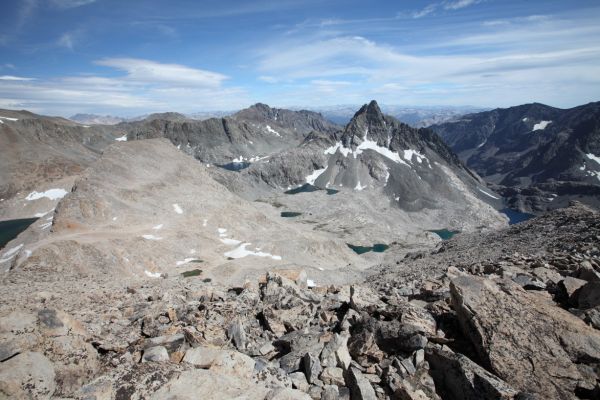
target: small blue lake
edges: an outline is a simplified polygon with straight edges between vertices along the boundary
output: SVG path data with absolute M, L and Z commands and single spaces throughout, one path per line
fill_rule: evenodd
M 443 240 L 448 240 L 452 238 L 452 237 L 457 234 L 461 232 L 460 231 L 454 230 L 443 229 L 440 229 L 436 230 L 430 230 L 428 231 L 434 233 L 437 235 Z
M 372 246 L 361 246 L 349 244 L 346 245 L 356 253 L 360 255 L 369 252 L 373 251 L 374 252 L 381 253 L 385 251 L 389 248 L 389 245 L 383 244 L 375 244 Z
M 536 216 L 533 214 L 525 213 L 515 210 L 508 208 L 504 209 L 500 211 L 505 214 L 509 219 L 509 225 L 511 225 L 526 221 Z
M 298 217 L 299 216 L 303 214 L 301 212 L 297 212 L 285 211 L 280 213 L 281 217 L 288 218 Z
M 219 167 L 230 171 L 239 171 L 249 167 L 252 164 L 249 162 L 230 162 L 232 163 L 216 165 Z
M 31 224 L 35 222 L 38 218 L 29 218 L 27 219 L 19 219 L 3 221 L 0 222 L 0 249 L 2 248 L 9 242 L 15 238 L 22 232 L 28 228 Z

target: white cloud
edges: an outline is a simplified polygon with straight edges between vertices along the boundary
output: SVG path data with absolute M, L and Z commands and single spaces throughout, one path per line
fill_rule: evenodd
M 428 5 L 422 9 L 418 11 L 416 11 L 411 14 L 413 18 L 417 19 L 428 15 L 432 13 L 437 9 L 438 5 L 437 3 L 433 3 Z
M 448 10 L 455 10 L 464 8 L 481 2 L 481 0 L 456 0 L 454 1 L 448 1 L 444 2 L 444 8 Z
M 94 3 L 97 0 L 51 0 L 51 3 L 55 6 L 59 8 L 67 9 L 70 8 L 74 8 Z
M 69 48 L 67 49 L 73 50 L 74 43 L 75 39 L 74 38 L 74 34 L 72 33 L 66 32 L 68 33 L 65 33 L 58 39 L 57 44 L 62 47 Z
M 125 71 L 125 75 L 114 77 L 90 76 L 71 76 L 58 78 L 27 80 L 32 78 L 0 80 L 0 107 L 26 109 L 41 113 L 68 116 L 78 112 L 107 113 L 121 115 L 134 115 L 150 112 L 167 111 L 194 112 L 200 110 L 216 110 L 240 108 L 251 102 L 242 88 L 222 86 L 226 75 L 175 64 L 165 64 L 147 60 L 124 58 L 99 60 L 99 64 Z
M 212 87 L 217 87 L 229 77 L 219 73 L 193 68 L 177 64 L 168 64 L 160 63 L 148 60 L 131 58 L 106 58 L 101 60 L 96 61 L 96 64 L 114 68 L 127 72 L 127 79 L 134 82 L 151 83 L 164 83 L 174 85 L 188 85 Z
M 11 81 L 30 81 L 34 80 L 34 78 L 20 77 L 19 76 L 3 75 L 4 76 L 0 76 L 0 80 Z
M 540 101 L 559 106 L 572 106 L 589 101 L 597 101 L 600 88 L 600 46 L 596 43 L 600 34 L 600 28 L 590 12 L 590 17 L 579 16 L 573 18 L 536 15 L 490 24 L 477 22 L 477 29 L 464 30 L 443 39 L 436 35 L 422 38 L 415 44 L 409 43 L 398 48 L 360 36 L 342 35 L 325 37 L 318 32 L 313 33 L 314 27 L 284 40 L 279 39 L 256 50 L 258 72 L 289 84 L 270 92 L 274 99 L 292 104 L 313 104 L 317 101 L 349 102 L 355 98 L 365 101 L 372 96 L 390 104 L 453 104 L 458 105 L 471 104 L 507 106 L 532 101 Z M 452 2 L 453 7 L 467 7 L 466 3 Z M 349 82 L 349 85 L 333 85 L 337 81 Z

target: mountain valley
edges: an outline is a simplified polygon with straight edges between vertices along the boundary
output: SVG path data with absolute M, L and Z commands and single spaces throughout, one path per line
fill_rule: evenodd
M 0 255 L 2 303 L 0 307 L 0 397 L 86 399 L 213 399 L 234 398 L 257 399 L 590 399 L 599 396 L 600 330 L 598 287 L 600 280 L 600 228 L 597 208 L 597 104 L 564 111 L 535 104 L 474 114 L 427 128 L 414 128 L 383 112 L 373 100 L 359 108 L 344 127 L 315 112 L 273 108 L 259 103 L 228 116 L 197 120 L 175 112 L 148 115 L 142 120 L 90 125 L 19 111 L 0 110 L 2 155 L 0 219 L 13 224 Z M 542 215 L 510 226 L 505 207 Z M 545 195 L 552 206 L 539 205 Z

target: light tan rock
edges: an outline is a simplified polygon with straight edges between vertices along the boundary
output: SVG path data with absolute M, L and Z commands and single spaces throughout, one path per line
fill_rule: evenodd
M 576 360 L 591 362 L 600 362 L 600 332 L 589 327 L 581 320 L 570 313 L 554 305 L 551 301 L 533 292 L 529 292 L 511 282 L 501 280 L 497 281 L 469 276 L 461 276 L 451 281 L 451 292 L 452 302 L 464 333 L 475 346 L 480 356 L 494 373 L 519 390 L 535 393 L 548 399 L 561 399 L 574 398 L 575 389 L 582 376 L 574 362 Z
M 54 366 L 43 354 L 35 352 L 26 352 L 18 355 L 0 364 L 0 398 L 13 399 L 50 399 L 56 388 Z

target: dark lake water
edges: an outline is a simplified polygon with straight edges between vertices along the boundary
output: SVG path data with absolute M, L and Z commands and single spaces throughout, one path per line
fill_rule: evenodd
M 353 250 L 356 253 L 360 255 L 371 251 L 380 253 L 386 251 L 389 247 L 389 245 L 383 244 L 375 244 L 372 246 L 360 246 L 349 244 L 347 242 L 347 246 Z
M 338 191 L 340 190 L 330 189 L 322 189 L 310 184 L 305 184 L 301 186 L 296 188 L 285 191 L 286 192 L 283 193 L 292 195 L 300 193 L 308 193 L 317 191 L 321 190 L 325 190 L 328 195 L 334 195 L 340 192 Z
M 10 241 L 16 237 L 39 218 L 30 218 L 28 219 L 20 219 L 4 221 L 0 221 L 0 248 L 2 248 Z
M 314 192 L 322 189 L 320 189 L 312 185 L 308 184 L 305 184 L 301 186 L 293 189 L 288 190 L 283 193 L 293 195 L 295 194 L 302 193 Z
M 296 212 L 284 211 L 286 212 L 281 212 L 281 217 L 288 218 L 297 217 L 303 214 L 300 212 Z
M 446 229 L 440 229 L 436 230 L 430 230 L 428 231 L 436 234 L 443 240 L 447 240 L 451 238 L 456 234 L 460 233 L 460 231 L 453 231 Z
M 232 162 L 232 163 L 217 165 L 218 167 L 223 168 L 230 171 L 239 171 L 249 167 L 252 164 L 249 162 Z
M 509 208 L 504 209 L 500 211 L 505 214 L 509 219 L 509 224 L 511 225 L 526 221 L 534 217 L 535 217 L 535 215 L 514 210 Z

